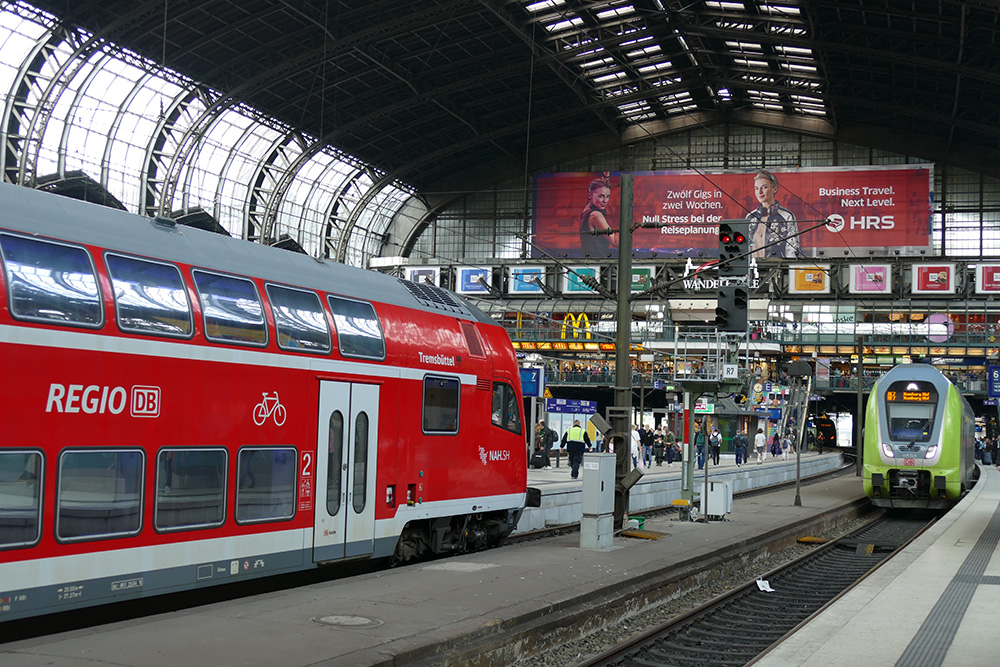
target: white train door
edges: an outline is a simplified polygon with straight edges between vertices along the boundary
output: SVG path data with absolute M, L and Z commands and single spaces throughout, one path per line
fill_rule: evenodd
M 320 381 L 315 501 L 314 548 L 313 561 L 318 562 L 371 554 L 374 541 L 375 491 L 379 387 L 375 385 Z

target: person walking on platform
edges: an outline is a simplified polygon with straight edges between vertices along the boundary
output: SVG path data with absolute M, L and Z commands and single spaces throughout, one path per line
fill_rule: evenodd
M 787 432 L 781 442 L 781 451 L 783 460 L 788 460 L 788 456 L 792 448 L 792 437 L 791 432 Z
M 666 427 L 663 434 L 663 441 L 666 455 L 667 465 L 671 466 L 674 460 L 676 451 L 676 437 L 670 428 Z
M 722 436 L 717 427 L 713 427 L 710 437 L 712 459 L 713 465 L 718 466 L 720 459 L 722 439 Z
M 652 429 L 647 425 L 639 431 L 642 450 L 643 467 L 648 469 L 652 467 L 653 459 L 653 452 L 654 438 Z
M 762 428 L 759 428 L 755 437 L 754 444 L 756 452 L 758 465 L 763 463 L 767 441 L 766 437 Z
M 663 433 L 658 427 L 653 434 L 653 448 L 656 464 L 658 467 L 662 467 L 664 459 L 664 444 Z
M 641 450 L 641 436 L 639 433 L 637 425 L 633 424 L 630 436 L 630 453 L 632 460 L 633 468 L 639 467 L 638 463 Z
M 590 444 L 589 434 L 580 425 L 580 420 L 577 419 L 571 428 L 567 430 L 563 436 L 562 443 L 567 450 L 571 469 L 571 477 L 576 480 L 579 475 L 579 470 L 582 463 L 585 450 Z
M 558 434 L 552 429 L 547 427 L 544 421 L 540 419 L 537 439 L 538 445 L 542 452 L 543 456 L 543 469 L 551 469 L 551 460 L 550 456 L 551 448 L 558 438 Z
M 741 428 L 734 438 L 735 460 L 737 467 L 741 467 L 741 465 L 747 461 L 747 451 L 749 443 L 745 428 Z
M 697 469 L 700 470 L 704 469 L 705 461 L 705 447 L 706 445 L 704 433 L 700 431 L 700 424 L 697 428 L 694 441 L 697 461 Z

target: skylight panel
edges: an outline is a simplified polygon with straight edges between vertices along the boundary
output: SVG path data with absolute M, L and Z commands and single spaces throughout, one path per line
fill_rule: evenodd
M 772 34 L 781 35 L 803 36 L 806 35 L 806 31 L 804 27 L 799 27 L 786 24 L 771 23 L 767 27 L 767 31 Z
M 574 17 L 567 20 L 563 20 L 548 24 L 543 24 L 543 26 L 548 32 L 553 33 L 573 27 L 577 27 L 583 24 L 583 19 L 579 17 Z
M 762 60 L 752 59 L 740 56 L 734 56 L 733 59 L 734 63 L 747 67 L 764 69 L 767 68 L 767 62 Z
M 653 40 L 653 36 L 644 31 L 637 31 L 641 34 L 636 38 L 620 42 L 620 46 L 623 48 L 627 48 L 639 45 Z
M 811 58 L 813 54 L 812 50 L 808 48 L 780 45 L 775 45 L 775 50 L 785 55 Z
M 817 67 L 810 65 L 787 62 L 781 62 L 780 64 L 781 68 L 789 71 L 806 72 L 814 73 L 817 72 Z
M 754 27 L 751 23 L 730 21 L 726 20 L 716 21 L 716 27 L 724 30 L 733 31 L 739 30 L 746 31 L 752 31 Z
M 777 15 L 796 16 L 800 15 L 801 11 L 798 7 L 788 5 L 770 4 L 763 4 L 759 6 L 761 12 Z
M 579 64 L 580 69 L 591 69 L 599 67 L 613 64 L 614 62 L 613 58 L 609 57 L 596 60 L 590 60 Z
M 635 8 L 630 5 L 622 5 L 620 6 L 611 8 L 598 12 L 596 16 L 601 20 L 605 20 L 614 17 L 626 16 L 635 13 Z
M 706 0 L 705 6 L 710 9 L 717 9 L 725 11 L 744 11 L 744 6 L 742 2 L 736 2 L 728 0 Z
M 565 0 L 541 0 L 541 1 L 528 4 L 525 8 L 528 12 L 535 13 L 558 7 L 565 5 Z
M 631 59 L 635 59 L 641 56 L 648 56 L 660 53 L 662 49 L 660 45 L 656 43 L 654 43 L 647 46 L 627 52 L 626 55 Z
M 619 71 L 615 72 L 611 72 L 611 73 L 596 77 L 593 80 L 595 84 L 602 84 L 623 79 L 626 77 L 625 73 Z
M 668 70 L 672 69 L 672 64 L 668 61 L 656 63 L 641 67 L 640 67 L 638 71 L 643 74 L 655 72 Z
M 727 40 L 725 43 L 730 49 L 742 51 L 752 51 L 759 52 L 763 49 L 762 45 L 758 43 L 741 41 Z

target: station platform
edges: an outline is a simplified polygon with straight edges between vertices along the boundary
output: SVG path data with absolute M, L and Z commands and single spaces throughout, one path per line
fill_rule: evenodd
M 660 540 L 615 537 L 609 549 L 581 549 L 579 533 L 571 532 L 540 540 L 526 540 L 497 549 L 380 571 L 81 630 L 0 644 L 0 663 L 6 667 L 94 667 L 98 665 L 165 667 L 202 664 L 266 666 L 455 665 L 514 664 L 536 638 L 555 631 L 561 638 L 594 630 L 615 614 L 628 612 L 633 594 L 654 596 L 666 584 L 711 576 L 706 569 L 732 558 L 761 536 L 793 543 L 796 538 L 824 530 L 814 523 L 841 520 L 866 504 L 858 477 L 845 475 L 801 487 L 801 505 L 796 507 L 794 488 L 737 500 L 725 521 L 681 522 L 674 514 L 646 520 L 645 529 L 662 533 Z M 545 475 L 551 492 L 579 482 L 562 469 L 532 472 L 533 477 Z M 753 464 L 733 471 L 762 477 L 796 464 L 775 459 L 760 466 Z M 649 478 L 679 476 L 679 465 L 669 470 L 655 470 Z M 835 452 L 814 458 L 841 459 Z M 770 567 L 764 558 L 760 575 Z M 721 465 L 713 473 L 725 474 Z
M 899 667 L 972 666 L 997 664 L 996 614 L 1000 601 L 1000 470 L 991 466 L 980 466 L 982 476 L 972 491 L 932 527 L 884 565 L 753 664 L 762 667 L 787 667 L 805 665 L 895 665 Z
M 828 450 L 822 455 L 814 451 L 802 451 L 798 465 L 794 454 L 790 454 L 787 460 L 767 454 L 764 462 L 759 465 L 754 461 L 736 467 L 734 454 L 721 454 L 719 465 L 708 464 L 708 478 L 712 481 L 729 482 L 734 494 L 795 479 L 797 464 L 803 479 L 842 466 L 843 458 L 838 450 Z M 553 466 L 550 470 L 528 469 L 528 486 L 540 489 L 542 496 L 542 505 L 538 508 L 526 508 L 514 534 L 579 522 L 582 514 L 582 479 L 571 479 L 570 467 L 565 456 L 557 458 L 554 453 L 551 458 Z M 643 469 L 643 476 L 630 491 L 629 508 L 631 514 L 639 514 L 648 509 L 669 506 L 674 500 L 682 498 L 682 463 L 676 460 L 672 465 L 664 464 Z M 705 470 L 695 469 L 694 484 L 696 491 L 700 490 L 705 478 Z

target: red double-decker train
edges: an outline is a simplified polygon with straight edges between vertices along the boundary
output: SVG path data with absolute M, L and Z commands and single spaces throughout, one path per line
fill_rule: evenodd
M 349 559 L 388 557 L 402 562 L 426 553 L 460 552 L 498 545 L 515 528 L 526 501 L 525 437 L 518 366 L 507 333 L 486 315 L 452 292 L 289 252 L 16 186 L 0 185 L 0 365 L 4 369 L 0 393 L 0 621 L 67 609 L 293 571 Z

